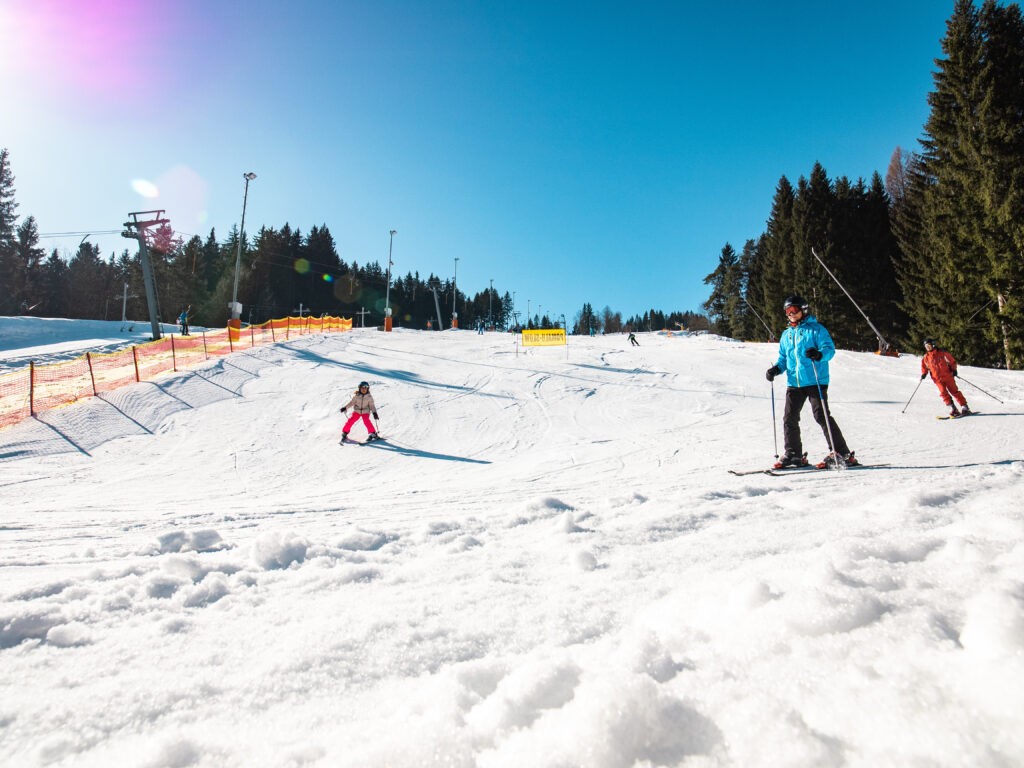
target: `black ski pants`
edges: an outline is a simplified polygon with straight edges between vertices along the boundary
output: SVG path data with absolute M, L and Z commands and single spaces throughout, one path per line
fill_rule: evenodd
M 827 394 L 828 385 L 822 385 L 819 393 L 819 386 L 793 387 L 787 388 L 783 424 L 786 455 L 799 456 L 803 454 L 799 422 L 801 411 L 806 401 L 810 401 L 813 417 L 821 428 L 830 449 L 844 456 L 849 453 L 849 449 L 840 429 L 828 409 Z

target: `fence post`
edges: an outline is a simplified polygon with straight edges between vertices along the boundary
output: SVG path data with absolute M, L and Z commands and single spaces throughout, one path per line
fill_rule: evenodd
M 289 314 L 286 319 L 287 320 L 286 331 L 286 340 L 290 340 L 290 333 L 291 317 Z
M 254 326 L 250 325 L 250 337 L 251 347 L 255 347 L 255 345 Z
M 172 371 L 177 373 L 176 362 L 176 356 L 174 338 L 174 334 L 170 334 L 172 354 Z
M 231 326 L 229 326 L 228 330 L 229 349 L 232 354 L 234 352 L 233 345 L 231 330 Z
M 209 359 L 206 340 L 205 330 L 202 331 L 202 335 L 204 351 L 204 359 L 207 360 Z
M 138 360 L 137 355 L 137 346 L 133 346 L 132 349 L 134 366 L 135 370 L 136 379 L 137 383 L 141 381 L 139 370 Z
M 35 367 L 34 361 L 30 361 L 30 398 L 29 396 L 30 404 L 30 415 L 35 417 L 34 400 Z
M 96 387 L 94 372 L 91 357 L 91 353 L 86 352 L 86 356 L 89 369 L 93 393 L 93 396 L 97 396 L 98 394 Z
M 272 342 L 276 343 L 276 335 L 274 329 L 274 322 L 272 318 L 270 322 L 270 326 L 272 337 Z

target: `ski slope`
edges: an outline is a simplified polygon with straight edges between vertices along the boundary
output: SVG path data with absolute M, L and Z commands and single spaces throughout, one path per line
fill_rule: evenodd
M 886 468 L 735 478 L 728 469 L 753 469 L 773 462 L 772 387 L 763 377 L 776 349 L 709 336 L 638 335 L 641 347 L 631 349 L 624 335 L 570 339 L 568 348 L 519 348 L 512 335 L 367 329 L 241 352 L 199 371 L 138 385 L 0 431 L 0 764 L 16 766 L 588 766 L 1013 766 L 1024 758 L 1024 373 L 961 367 L 961 374 L 1004 402 L 963 387 L 976 416 L 951 422 L 929 381 L 901 413 L 919 379 L 919 358 L 840 352 L 832 363 L 831 409 L 858 457 Z M 386 443 L 340 446 L 341 407 L 361 379 L 370 381 Z M 804 447 L 820 459 L 826 443 L 807 409 L 803 420 Z M 775 382 L 780 417 L 784 387 Z

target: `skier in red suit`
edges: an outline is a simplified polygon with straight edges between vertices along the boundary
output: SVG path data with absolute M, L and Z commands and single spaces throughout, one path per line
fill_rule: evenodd
M 967 415 L 971 413 L 964 396 L 960 391 L 955 381 L 957 374 L 957 360 L 947 351 L 937 347 L 934 339 L 928 338 L 923 342 L 926 352 L 922 359 L 921 366 L 921 380 L 930 374 L 938 389 L 942 400 L 946 406 L 950 407 L 950 417 L 954 418 Z M 954 398 L 963 410 L 959 410 L 953 403 Z

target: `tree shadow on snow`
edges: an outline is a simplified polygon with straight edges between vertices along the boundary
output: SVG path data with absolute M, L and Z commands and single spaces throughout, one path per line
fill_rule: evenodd
M 398 444 L 388 440 L 382 440 L 361 444 L 365 447 L 369 447 L 402 455 L 448 461 L 487 465 L 493 463 L 486 460 L 474 459 L 467 457 L 432 452 L 413 448 Z
M 386 368 L 363 364 L 355 364 L 339 361 L 319 354 L 308 349 L 292 347 L 286 344 L 281 346 L 289 349 L 296 358 L 304 359 L 320 365 L 328 365 L 356 372 L 363 378 L 375 377 L 386 380 L 395 380 L 427 388 L 447 390 L 465 394 L 474 394 L 492 398 L 511 399 L 508 395 L 495 394 L 483 392 L 476 388 L 428 380 L 413 372 L 396 369 Z

